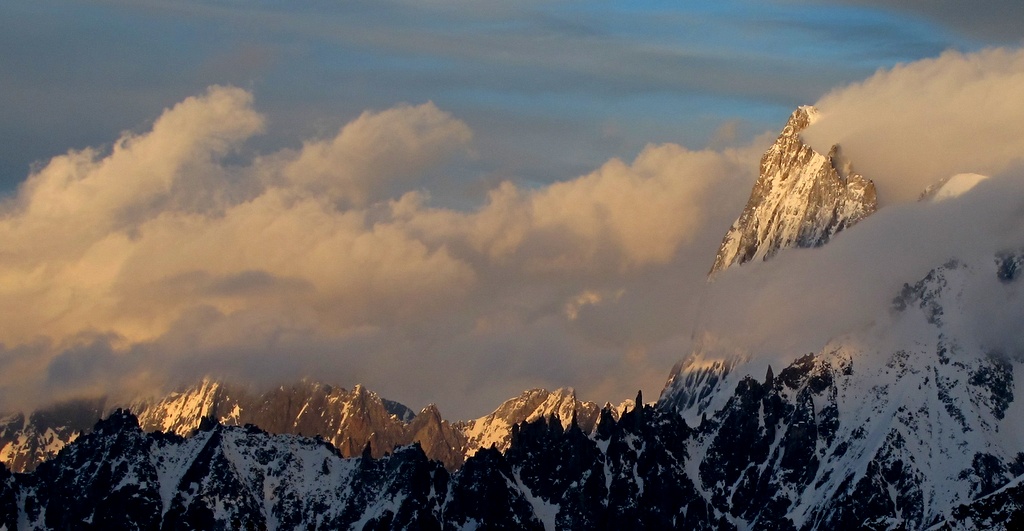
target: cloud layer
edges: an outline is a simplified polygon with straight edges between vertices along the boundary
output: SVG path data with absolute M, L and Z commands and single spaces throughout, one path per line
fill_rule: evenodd
M 1024 159 L 1024 107 L 1019 102 L 1019 95 L 1024 93 L 1024 50 L 999 48 L 970 54 L 949 51 L 936 58 L 919 61 L 880 71 L 865 81 L 835 90 L 817 102 L 823 117 L 805 132 L 805 137 L 824 154 L 832 143 L 839 143 L 858 171 L 876 181 L 882 204 L 915 200 L 929 186 L 958 173 L 995 174 Z
M 609 383 L 603 370 L 618 370 L 624 358 L 646 350 L 659 336 L 632 333 L 628 317 L 609 330 L 587 330 L 599 307 L 630 303 L 638 276 L 666 270 L 689 248 L 708 245 L 706 223 L 722 224 L 741 200 L 757 151 L 691 151 L 676 145 L 649 146 L 631 163 L 613 159 L 593 173 L 545 187 L 525 188 L 506 182 L 490 191 L 486 204 L 468 212 L 430 206 L 429 188 L 450 162 L 471 155 L 472 133 L 466 124 L 430 103 L 366 112 L 330 137 L 305 141 L 299 149 L 251 155 L 246 142 L 266 127 L 248 92 L 235 87 L 214 87 L 165 111 L 145 134 L 125 134 L 106 152 L 90 149 L 57 156 L 27 179 L 2 213 L 0 233 L 8 244 L 0 260 L 3 332 L 3 403 L 102 392 L 127 393 L 157 389 L 206 374 L 262 383 L 309 376 L 347 385 L 360 383 L 414 404 L 485 396 L 486 408 L 528 385 L 573 385 L 623 398 L 636 391 L 636 376 Z M 733 198 L 732 208 L 722 208 L 716 200 L 724 194 Z
M 723 233 L 744 205 L 767 140 L 736 149 L 693 150 L 674 144 L 647 145 L 632 161 L 612 159 L 585 175 L 539 186 L 505 181 L 490 187 L 484 202 L 468 210 L 437 206 L 430 194 L 451 184 L 447 174 L 473 162 L 476 135 L 464 121 L 430 102 L 366 112 L 330 134 L 306 140 L 292 149 L 260 151 L 252 145 L 269 126 L 247 90 L 217 86 L 168 108 L 146 132 L 125 134 L 108 149 L 70 151 L 37 168 L 0 209 L 0 321 L 0 403 L 13 408 L 82 394 L 155 392 L 207 374 L 264 385 L 306 376 L 348 386 L 360 383 L 416 408 L 434 401 L 453 419 L 481 415 L 524 388 L 575 385 L 584 399 L 617 401 L 632 396 L 638 387 L 655 396 L 672 364 L 695 348 L 748 352 L 779 361 L 820 348 L 828 338 L 868 324 L 884 312 L 897 289 L 952 257 L 973 258 L 1024 246 L 1021 114 L 1008 95 L 1023 93 L 1024 51 L 991 50 L 969 55 L 953 53 L 887 70 L 821 98 L 822 120 L 808 133 L 814 143 L 839 141 L 858 169 L 878 182 L 883 209 L 821 249 L 785 251 L 769 262 L 729 269 L 709 285 L 704 278 Z M 994 307 L 979 305 L 996 343 L 1012 328 Z M 914 201 L 926 185 L 966 172 L 990 177 L 957 176 L 934 201 Z

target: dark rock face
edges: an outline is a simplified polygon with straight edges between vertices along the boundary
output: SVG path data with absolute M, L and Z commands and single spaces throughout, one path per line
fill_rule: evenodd
M 97 424 L 92 433 L 84 436 L 66 449 L 55 459 L 41 464 L 29 478 L 23 488 L 26 498 L 24 504 L 27 521 L 46 529 L 155 529 L 159 526 L 161 507 L 156 470 L 149 458 L 152 442 L 138 427 L 137 419 L 127 411 L 117 410 L 111 416 Z
M 518 471 L 521 481 L 536 498 L 558 503 L 555 521 L 564 528 L 595 529 L 605 521 L 604 506 L 600 501 L 608 498 L 608 490 L 603 467 L 604 457 L 595 443 L 573 422 L 568 430 L 564 430 L 558 418 L 552 418 L 516 425 L 513 430 L 513 437 L 507 458 Z
M 722 516 L 718 518 L 684 473 L 688 455 L 686 443 L 692 432 L 677 416 L 646 406 L 627 413 L 617 422 L 606 413 L 593 439 L 583 433 L 574 422 L 565 430 L 558 419 L 541 419 L 518 427 L 507 457 L 527 491 L 558 511 L 549 522 L 558 529 L 727 529 L 732 527 Z
M 812 354 L 798 360 L 775 376 L 769 371 L 764 384 L 748 377 L 741 381 L 731 399 L 721 412 L 702 426 L 698 437 L 706 441 L 706 454 L 699 466 L 701 482 L 717 510 L 740 517 L 760 529 L 796 529 L 787 515 L 798 494 L 808 489 L 821 467 L 821 448 L 831 447 L 837 426 L 832 369 L 817 362 Z
M 623 416 L 619 422 L 602 430 L 607 442 L 605 458 L 611 477 L 608 499 L 610 529 L 646 529 L 667 528 L 690 529 L 733 529 L 732 525 L 703 498 L 686 475 L 685 468 L 690 456 L 685 443 L 692 431 L 679 418 L 648 406 L 641 406 Z M 608 424 L 609 420 L 605 417 L 601 423 Z M 598 444 L 604 441 L 598 436 Z
M 12 477 L 4 470 L 0 475 L 0 523 L 17 522 L 19 513 L 29 529 L 324 529 L 366 528 L 371 529 L 440 529 L 441 506 L 450 476 L 440 463 L 428 460 L 418 446 L 408 446 L 385 458 L 344 458 L 328 442 L 288 435 L 271 435 L 254 427 L 232 427 L 211 423 L 189 438 L 157 433 L 145 434 L 132 414 L 120 410 L 30 474 Z
M 6 467 L 0 464 L 0 528 L 4 528 L 12 530 L 17 528 L 17 522 L 19 513 L 17 495 L 18 490 L 15 483 L 15 478 Z
M 925 521 L 921 476 L 906 461 L 905 442 L 902 436 L 894 430 L 886 437 L 882 446 L 868 465 L 865 472 L 858 481 L 854 482 L 852 473 L 845 478 L 844 486 L 822 510 L 815 524 L 817 528 L 823 528 L 849 526 L 849 522 L 860 522 L 863 529 L 889 529 L 898 524 L 918 528 L 930 523 Z
M 376 460 L 366 457 L 361 458 L 359 478 L 363 499 L 373 500 L 372 506 L 380 507 L 376 514 L 367 519 L 366 529 L 407 529 L 440 530 L 443 519 L 444 500 L 441 496 L 449 490 L 450 476 L 439 462 L 429 460 L 417 444 L 396 449 L 394 454 L 384 459 Z M 389 500 L 404 500 L 396 509 L 387 507 Z
M 877 197 L 873 182 L 854 172 L 851 163 L 843 158 L 837 145 L 826 155 L 819 154 L 801 140 L 800 133 L 812 123 L 817 111 L 811 107 L 800 107 L 794 112 L 777 140 L 762 158 L 759 175 L 745 208 L 724 237 L 710 274 L 750 261 L 768 259 L 782 249 L 793 247 L 817 247 L 825 244 L 837 233 L 853 225 L 877 210 Z
M 453 480 L 450 493 L 450 502 L 445 509 L 446 527 L 463 528 L 467 526 L 514 530 L 518 529 L 543 530 L 544 526 L 534 513 L 533 508 L 516 481 L 515 474 L 507 459 L 495 448 L 481 450 L 469 459 Z
M 990 495 L 960 506 L 955 509 L 949 518 L 936 528 L 943 531 L 981 529 L 996 529 L 1017 530 L 1024 529 L 1024 485 L 1018 483 Z
M 1000 253 L 996 256 L 997 278 L 1003 282 L 1011 282 L 1017 279 L 1024 268 L 1024 251 L 1013 252 L 1005 251 Z

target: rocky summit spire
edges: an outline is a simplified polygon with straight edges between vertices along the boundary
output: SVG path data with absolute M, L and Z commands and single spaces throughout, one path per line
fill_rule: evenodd
M 793 247 L 817 247 L 825 244 L 838 232 L 851 226 L 875 211 L 877 206 L 876 192 L 873 182 L 854 172 L 851 163 L 843 158 L 838 145 L 833 146 L 828 155 L 822 155 L 803 142 L 800 133 L 813 123 L 819 112 L 813 107 L 803 105 L 792 114 L 779 137 L 761 159 L 760 173 L 747 204 L 739 218 L 732 225 L 722 242 L 710 275 L 734 265 L 754 260 L 766 260 L 782 249 Z

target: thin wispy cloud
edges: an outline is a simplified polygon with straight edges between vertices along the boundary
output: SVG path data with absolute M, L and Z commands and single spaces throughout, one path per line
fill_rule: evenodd
M 1012 45 L 1019 44 L 1024 37 L 1024 30 L 1018 22 L 1024 15 L 1024 5 L 1013 0 L 1000 0 L 977 3 L 969 6 L 955 0 L 910 0 L 896 3 L 879 0 L 841 0 L 837 3 L 872 6 L 882 9 L 926 17 L 936 23 L 962 33 L 980 41 Z
M 935 54 L 947 47 L 965 45 L 936 29 L 876 15 L 876 10 L 739 1 L 681 6 L 639 3 L 495 2 L 321 2 L 310 4 L 259 2 L 230 3 L 199 1 L 170 2 L 131 0 L 84 3 L 12 1 L 0 7 L 0 42 L 6 51 L 0 74 L 6 81 L 0 101 L 0 133 L 17 141 L 0 146 L 0 186 L 9 192 L 26 174 L 29 163 L 44 161 L 68 148 L 102 145 L 124 129 L 141 130 L 152 117 L 152 109 L 166 107 L 216 83 L 246 87 L 260 98 L 262 110 L 276 125 L 254 142 L 269 150 L 337 129 L 369 108 L 385 109 L 402 102 L 432 101 L 468 122 L 477 137 L 480 156 L 474 168 L 451 178 L 466 182 L 484 173 L 498 173 L 546 183 L 589 171 L 611 156 L 630 158 L 649 142 L 675 142 L 699 148 L 721 123 L 739 119 L 750 125 L 740 130 L 744 143 L 784 119 L 794 106 L 812 101 L 831 87 L 862 78 L 878 67 Z M 613 123 L 622 134 L 612 141 L 598 132 Z

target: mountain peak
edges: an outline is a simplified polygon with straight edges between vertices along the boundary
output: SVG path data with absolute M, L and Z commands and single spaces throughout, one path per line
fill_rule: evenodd
M 420 414 L 435 415 L 440 416 L 439 410 L 436 404 L 431 403 L 421 409 Z
M 507 449 L 511 441 L 511 429 L 514 424 L 556 417 L 563 428 L 568 429 L 573 423 L 574 417 L 579 428 L 585 432 L 592 432 L 597 422 L 600 412 L 600 407 L 596 403 L 579 401 L 573 387 L 563 387 L 553 391 L 537 388 L 525 391 L 518 396 L 504 402 L 494 411 L 487 416 L 466 422 L 464 426 L 468 441 L 466 449 L 467 456 L 481 448 L 488 448 L 493 445 L 503 451 Z
M 819 119 L 821 113 L 816 107 L 809 105 L 803 105 L 794 110 L 787 122 L 783 135 L 792 130 L 791 134 L 796 134 L 802 131 L 814 123 Z
M 844 157 L 838 144 L 826 155 L 819 153 L 803 141 L 800 134 L 818 118 L 819 112 L 814 107 L 803 106 L 795 110 L 775 142 L 762 156 L 759 175 L 744 210 L 725 235 L 709 276 L 732 266 L 756 260 L 766 260 L 782 249 L 793 247 L 817 247 L 825 244 L 837 233 L 853 225 L 877 209 L 877 197 L 873 182 L 854 171 L 852 163 Z

